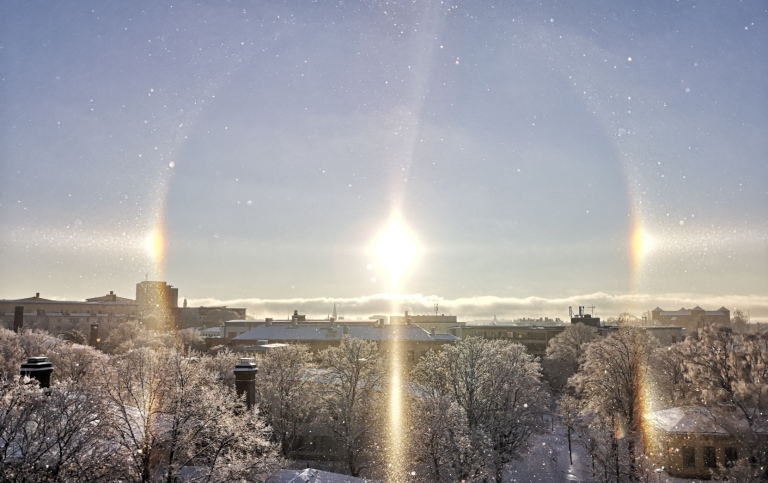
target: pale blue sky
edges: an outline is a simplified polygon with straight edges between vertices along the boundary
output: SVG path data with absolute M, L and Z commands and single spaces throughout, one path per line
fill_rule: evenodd
M 765 2 L 589 2 L 407 2 L 202 2 L 197 6 L 152 2 L 5 2 L 0 9 L 0 299 L 39 293 L 53 297 L 83 298 L 111 290 L 128 296 L 145 273 L 178 286 L 182 296 L 217 300 L 355 298 L 394 290 L 368 246 L 397 208 L 424 250 L 397 291 L 445 298 L 446 302 L 479 297 L 559 299 L 600 292 L 619 297 L 635 294 L 672 302 L 730 296 L 768 315 L 768 199 L 768 14 Z M 632 268 L 628 239 L 634 222 L 656 242 L 636 270 Z M 165 268 L 156 266 L 142 242 L 155 226 L 164 226 L 167 244 Z

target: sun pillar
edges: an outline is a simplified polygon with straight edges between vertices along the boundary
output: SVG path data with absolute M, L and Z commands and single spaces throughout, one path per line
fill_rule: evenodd
M 387 481 L 398 482 L 407 480 L 409 472 L 405 451 L 407 446 L 406 414 L 404 396 L 406 373 L 404 350 L 408 350 L 405 341 L 410 325 L 408 320 L 404 320 L 402 324 L 391 324 L 383 330 L 390 331 L 387 359 L 389 380 L 387 436 Z M 412 266 L 419 251 L 419 246 L 412 234 L 398 218 L 394 217 L 390 224 L 380 234 L 375 243 L 375 251 L 380 264 L 387 270 L 390 279 L 391 291 L 394 295 L 398 295 L 405 277 Z M 391 313 L 396 314 L 404 313 L 399 297 L 395 296 L 392 300 Z

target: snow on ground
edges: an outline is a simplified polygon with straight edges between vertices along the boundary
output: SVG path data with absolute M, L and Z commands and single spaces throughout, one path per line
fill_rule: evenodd
M 573 465 L 570 464 L 566 431 L 561 427 L 555 426 L 554 431 L 532 437 L 528 450 L 521 458 L 510 463 L 505 471 L 504 482 L 514 483 L 587 482 L 591 482 L 591 460 L 582 446 L 577 442 L 576 437 L 572 435 Z M 665 472 L 657 472 L 648 483 L 697 483 L 701 480 L 669 477 Z
M 544 483 L 573 481 L 578 482 L 589 482 L 589 470 L 590 460 L 583 448 L 577 444 L 573 444 L 573 466 L 570 465 L 567 438 L 564 428 L 555 427 L 555 431 L 539 435 L 533 436 L 528 450 L 520 460 L 515 460 L 509 465 L 504 477 L 505 481 L 517 483 L 538 482 Z

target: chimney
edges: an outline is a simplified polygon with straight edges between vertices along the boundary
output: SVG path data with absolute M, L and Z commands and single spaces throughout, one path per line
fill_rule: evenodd
M 90 326 L 90 330 L 89 345 L 95 348 L 97 348 L 100 341 L 98 334 L 99 324 L 97 323 L 92 323 Z
M 19 333 L 23 331 L 24 306 L 15 306 L 14 319 L 14 332 Z
M 252 358 L 240 358 L 234 369 L 236 391 L 239 397 L 245 393 L 246 404 L 248 409 L 251 409 L 255 403 L 255 394 L 256 376 L 258 369 Z
M 35 296 L 35 298 L 40 298 L 40 294 L 38 291 Z
M 432 326 L 430 330 L 430 332 L 431 336 L 435 336 L 436 334 L 436 327 Z
M 54 369 L 52 364 L 46 356 L 38 356 L 36 357 L 29 357 L 26 362 L 21 364 L 20 369 L 20 375 L 36 379 L 38 381 L 41 388 L 46 388 L 50 387 L 51 375 Z

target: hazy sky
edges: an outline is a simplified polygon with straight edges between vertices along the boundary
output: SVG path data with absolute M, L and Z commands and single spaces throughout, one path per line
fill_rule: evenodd
M 226 303 L 256 307 L 256 313 L 295 308 L 324 315 L 333 299 L 355 314 L 378 311 L 386 293 L 410 294 L 407 301 L 417 312 L 437 300 L 445 311 L 464 316 L 567 315 L 567 305 L 597 305 L 597 313 L 694 305 L 740 307 L 768 320 L 768 9 L 764 1 L 724 2 L 661 1 L 547 2 L 489 1 L 341 2 L 94 2 L 2 2 L 0 16 L 0 298 L 18 298 L 41 292 L 44 297 L 84 298 L 112 291 L 133 297 L 135 283 L 145 278 L 167 280 L 194 303 Z M 420 247 L 396 287 L 373 246 L 394 218 Z

